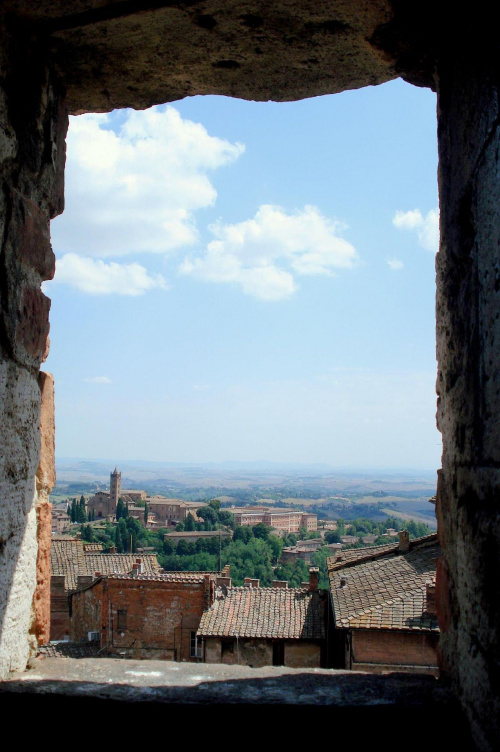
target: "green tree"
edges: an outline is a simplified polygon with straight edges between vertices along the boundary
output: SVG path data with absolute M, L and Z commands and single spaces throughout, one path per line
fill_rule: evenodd
M 76 504 L 76 499 L 75 501 L 76 517 L 75 521 L 79 523 L 83 523 L 87 522 L 87 516 L 85 508 L 85 500 L 83 496 L 82 496 L 78 504 Z
M 204 520 L 205 522 L 209 522 L 214 527 L 218 520 L 218 510 L 214 509 L 211 505 L 204 507 L 200 507 L 196 512 L 197 516 Z
M 337 523 L 337 532 L 338 532 L 340 536 L 342 536 L 346 534 L 345 522 L 342 518 L 338 518 Z
M 147 527 L 148 519 L 148 506 L 146 502 L 144 510 L 144 526 Z
M 340 533 L 339 533 L 338 529 L 334 531 L 327 531 L 325 534 L 324 539 L 326 543 L 340 543 L 341 539 Z
M 195 529 L 195 523 L 193 515 L 189 512 L 186 517 L 185 519 L 184 526 L 185 531 L 194 531 Z
M 95 540 L 95 536 L 91 524 L 86 524 L 88 525 L 82 525 L 81 529 L 82 535 L 82 539 L 87 541 L 90 542 L 94 542 Z
M 121 497 L 118 500 L 116 510 L 115 517 L 116 515 L 116 520 L 119 521 L 120 519 L 128 517 L 128 508 L 127 506 Z
M 255 538 L 259 538 L 264 540 L 268 539 L 271 532 L 271 528 L 263 523 L 262 522 L 252 527 L 252 531 Z

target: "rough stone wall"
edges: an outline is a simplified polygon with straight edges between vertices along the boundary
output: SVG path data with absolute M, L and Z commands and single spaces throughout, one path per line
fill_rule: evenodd
M 484 55 L 473 49 L 440 63 L 438 85 L 439 184 L 441 211 L 441 247 L 436 261 L 438 289 L 437 299 L 438 405 L 438 424 L 443 436 L 443 467 L 439 478 L 437 502 L 438 528 L 445 558 L 438 569 L 436 599 L 442 637 L 441 644 L 442 668 L 452 681 L 471 722 L 480 749 L 498 749 L 498 720 L 500 716 L 500 675 L 498 671 L 500 620 L 500 580 L 498 573 L 500 542 L 500 261 L 500 138 L 499 77 L 496 47 L 484 40 Z
M 48 549 L 50 538 L 50 508 L 48 494 L 53 483 L 53 427 L 51 385 L 50 378 L 39 375 L 40 365 L 48 350 L 48 316 L 50 302 L 41 291 L 41 282 L 54 275 L 54 258 L 50 244 L 49 220 L 63 209 L 64 139 L 67 121 L 43 50 L 34 39 L 11 35 L 0 23 L 0 152 L 1 156 L 0 215 L 0 482 L 0 678 L 10 671 L 24 668 L 38 641 L 48 635 Z M 40 456 L 42 400 L 44 404 L 43 451 Z
M 321 647 L 320 643 L 311 642 L 305 640 L 285 641 L 284 665 L 288 667 L 297 668 L 315 668 L 321 666 Z
M 254 667 L 268 666 L 273 664 L 273 651 L 271 640 L 261 639 L 242 638 L 238 640 L 234 639 L 233 644 L 233 652 L 227 651 L 222 652 L 222 643 L 224 640 L 218 637 L 206 638 L 205 646 L 205 663 L 221 663 L 229 665 L 244 665 Z

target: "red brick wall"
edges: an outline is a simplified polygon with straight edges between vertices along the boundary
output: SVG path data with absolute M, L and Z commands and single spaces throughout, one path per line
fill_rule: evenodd
M 137 658 L 149 657 L 187 661 L 196 659 L 190 657 L 190 635 L 197 630 L 205 605 L 205 583 L 198 583 L 103 579 L 101 591 L 101 646 L 107 645 L 111 652 Z M 118 610 L 127 611 L 125 628 L 118 630 Z
M 65 588 L 65 576 L 51 576 L 50 591 L 50 640 L 62 640 L 68 637 L 70 632 L 69 614 L 68 607 L 68 597 Z
M 437 646 L 439 637 L 437 633 L 413 633 L 401 631 L 361 630 L 352 630 L 352 649 L 353 669 L 356 663 L 368 663 L 396 665 L 437 666 Z

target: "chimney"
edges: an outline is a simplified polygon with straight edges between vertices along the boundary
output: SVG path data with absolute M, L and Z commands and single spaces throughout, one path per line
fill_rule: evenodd
M 435 581 L 427 581 L 426 584 L 425 613 L 432 615 L 436 615 L 436 586 Z
M 96 578 L 100 577 L 101 576 L 101 572 L 97 571 L 95 571 L 94 576 Z
M 319 568 L 315 567 L 311 567 L 309 570 L 309 592 L 318 592 L 319 576 Z
M 214 602 L 215 598 L 215 585 L 214 578 L 209 574 L 204 574 L 204 611 L 208 610 Z
M 340 587 L 343 588 L 347 587 L 348 581 L 348 579 L 346 575 L 341 575 L 340 578 Z
M 115 546 L 111 546 L 108 551 L 109 554 L 116 554 L 117 552 L 117 550 Z
M 410 548 L 409 535 L 408 531 L 404 530 L 399 532 L 399 537 L 398 552 L 403 553 L 408 552 Z
M 288 589 L 288 581 L 286 581 L 272 580 L 271 585 L 272 588 Z
M 247 577 L 247 578 L 244 579 L 244 587 L 255 588 L 259 588 L 260 586 L 260 580 Z

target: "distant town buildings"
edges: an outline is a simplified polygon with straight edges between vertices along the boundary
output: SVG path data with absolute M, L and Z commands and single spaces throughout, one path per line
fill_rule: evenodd
M 249 506 L 245 507 L 234 507 L 229 510 L 234 516 L 235 525 L 248 525 L 252 526 L 262 523 L 274 528 L 281 534 L 299 533 L 300 529 L 303 528 L 308 532 L 317 530 L 317 515 L 308 513 L 298 510 L 280 508 L 261 506 Z
M 316 538 L 307 540 L 299 540 L 295 546 L 285 547 L 282 550 L 280 561 L 283 564 L 293 564 L 300 559 L 307 564 L 311 563 L 312 554 L 321 547 L 327 547 L 333 553 L 337 552 L 342 549 L 342 544 L 337 543 L 331 544 L 326 544 L 322 538 Z
M 144 505 L 137 506 L 137 502 L 141 502 L 148 506 L 148 527 L 175 527 L 178 522 L 184 521 L 190 512 L 197 521 L 196 510 L 206 505 L 202 502 L 187 502 L 181 499 L 169 498 L 161 496 L 149 496 L 145 490 L 121 489 L 121 472 L 116 468 L 110 475 L 110 492 L 99 491 L 90 498 L 87 504 L 87 509 L 95 519 L 107 519 L 114 520 L 119 498 L 127 505 L 129 514 L 144 523 Z

